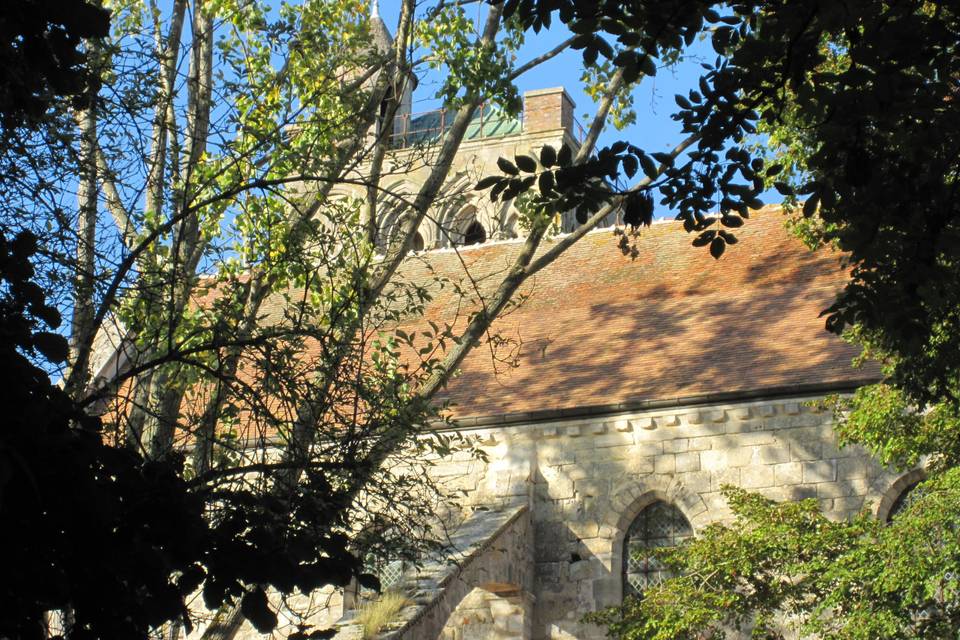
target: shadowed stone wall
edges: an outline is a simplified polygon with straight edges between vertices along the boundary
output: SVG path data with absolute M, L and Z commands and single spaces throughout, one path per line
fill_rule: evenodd
M 732 515 L 720 493 L 721 485 L 739 486 L 777 500 L 818 499 L 825 514 L 832 518 L 846 518 L 865 508 L 880 516 L 916 473 L 898 475 L 877 465 L 860 447 L 838 449 L 831 426 L 832 416 L 808 406 L 809 396 L 724 404 L 689 406 L 474 430 L 484 440 L 490 464 L 441 461 L 436 471 L 468 492 L 468 502 L 498 508 L 528 499 L 531 511 L 534 571 L 531 638 L 594 640 L 606 637 L 603 630 L 580 622 L 583 613 L 619 603 L 621 598 L 624 535 L 639 511 L 658 499 L 671 503 L 685 515 L 696 532 L 708 523 L 730 519 Z M 443 639 L 472 636 L 455 636 L 448 628 Z

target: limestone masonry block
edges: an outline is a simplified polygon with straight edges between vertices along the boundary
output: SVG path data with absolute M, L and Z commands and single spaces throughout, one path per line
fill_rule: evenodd
M 700 451 L 707 450 L 712 448 L 713 438 L 711 437 L 699 437 L 695 438 L 688 439 L 688 449 L 692 451 Z
M 607 434 L 598 436 L 592 438 L 592 443 L 595 448 L 599 449 L 611 447 L 617 447 L 630 446 L 634 443 L 631 434 L 616 432 Z
M 637 456 L 654 456 L 659 455 L 665 451 L 662 443 L 656 442 L 654 443 L 644 443 L 633 446 Z
M 833 460 L 819 460 L 815 461 L 807 462 L 802 463 L 803 467 L 803 479 L 805 483 L 832 482 L 837 479 L 837 462 Z
M 760 461 L 766 464 L 773 464 L 789 462 L 791 460 L 789 447 L 785 446 L 767 446 L 760 449 Z
M 800 441 L 798 442 L 792 442 L 790 446 L 791 452 L 791 459 L 803 461 L 816 460 L 822 457 L 822 443 L 819 441 Z
M 731 411 L 731 415 L 738 420 L 745 420 L 749 418 L 751 414 L 751 410 L 750 407 L 739 407 Z
M 728 467 L 743 467 L 753 464 L 756 447 L 748 446 L 732 448 L 726 450 Z
M 850 513 L 855 513 L 861 510 L 863 506 L 864 500 L 862 496 L 849 496 L 847 497 L 835 498 L 833 501 L 833 510 Z
M 803 483 L 802 463 L 796 462 L 788 462 L 781 464 L 776 464 L 773 466 L 774 472 L 774 482 L 778 485 L 793 485 Z
M 654 471 L 655 473 L 672 474 L 676 472 L 676 465 L 675 456 L 671 454 L 665 454 L 655 458 Z
M 760 417 L 767 418 L 773 417 L 776 413 L 776 405 L 762 405 L 757 408 L 757 412 Z
M 678 439 L 663 441 L 663 450 L 667 453 L 678 453 L 687 451 L 689 448 L 689 440 L 680 438 Z
M 544 427 L 542 430 L 543 437 L 548 438 L 552 438 L 557 437 L 558 433 L 557 427 L 552 426 L 550 427 Z
M 700 460 L 701 468 L 708 471 L 720 471 L 726 469 L 728 465 L 727 455 L 727 450 L 714 450 L 704 451 L 700 453 Z
M 712 488 L 712 481 L 713 473 L 706 471 L 695 471 L 697 472 L 684 473 L 681 477 L 681 481 L 685 490 L 695 493 L 709 492 Z
M 606 423 L 594 423 L 591 428 L 591 432 L 596 435 L 602 434 L 607 431 L 607 427 Z
M 799 403 L 795 402 L 790 402 L 783 405 L 784 411 L 787 415 L 798 415 L 801 409 Z
M 865 459 L 857 458 L 844 458 L 836 461 L 838 474 L 843 480 L 858 478 L 866 478 L 870 476 L 871 466 Z
M 576 425 L 566 427 L 566 435 L 569 437 L 579 437 L 581 434 L 581 430 L 580 426 Z
M 703 422 L 703 415 L 701 411 L 697 411 L 687 415 L 686 420 L 688 424 L 698 425 Z
M 751 489 L 774 486 L 774 475 L 773 468 L 769 466 L 756 467 L 755 465 L 750 467 L 746 467 L 741 470 L 741 486 L 747 489 Z
M 688 452 L 686 453 L 677 453 L 675 460 L 675 469 L 677 473 L 700 471 L 700 455 L 696 452 Z
M 724 485 L 739 486 L 740 484 L 740 469 L 736 468 L 729 469 L 725 469 L 721 471 L 711 472 L 711 491 L 719 491 Z
M 628 432 L 632 431 L 633 427 L 631 421 L 625 420 L 621 420 L 616 422 L 616 430 L 620 432 Z
M 817 497 L 822 498 L 836 498 L 853 496 L 861 493 L 849 482 L 843 480 L 838 482 L 829 482 L 821 483 L 816 485 Z

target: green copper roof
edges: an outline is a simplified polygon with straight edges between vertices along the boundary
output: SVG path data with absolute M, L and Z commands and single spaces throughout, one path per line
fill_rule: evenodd
M 406 147 L 421 144 L 431 144 L 439 141 L 442 136 L 450 127 L 455 112 L 439 110 L 404 118 L 398 119 L 393 138 L 393 147 Z M 497 107 L 490 105 L 483 105 L 475 114 L 465 133 L 465 140 L 472 140 L 515 135 L 522 132 L 522 117 L 505 114 Z

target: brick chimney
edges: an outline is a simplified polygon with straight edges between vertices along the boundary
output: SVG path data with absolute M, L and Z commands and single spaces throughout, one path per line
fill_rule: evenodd
M 525 133 L 549 131 L 560 129 L 573 134 L 575 104 L 563 87 L 552 88 L 529 91 L 524 94 L 524 129 Z

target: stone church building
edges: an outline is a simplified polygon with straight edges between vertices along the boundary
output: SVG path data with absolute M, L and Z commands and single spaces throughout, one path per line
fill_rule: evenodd
M 753 214 L 720 261 L 694 247 L 678 222 L 659 222 L 641 232 L 634 259 L 621 253 L 611 225 L 591 232 L 521 288 L 523 303 L 495 323 L 494 331 L 508 340 L 510 367 L 483 347 L 474 350 L 443 394 L 452 404 L 458 430 L 477 437 L 488 456 L 486 463 L 461 453 L 439 462 L 432 471 L 447 489 L 460 491 L 469 517 L 452 535 L 451 553 L 416 570 L 392 565 L 383 580 L 408 596 L 407 603 L 378 637 L 408 640 L 598 640 L 606 630 L 581 621 L 584 613 L 617 604 L 661 575 L 643 550 L 677 543 L 731 514 L 719 490 L 731 484 L 781 501 L 815 497 L 828 517 L 845 518 L 865 509 L 885 520 L 923 471 L 897 474 L 883 468 L 858 448 L 839 448 L 832 431 L 832 416 L 810 404 L 828 394 L 847 393 L 876 378 L 876 371 L 851 368 L 856 349 L 825 331 L 819 312 L 829 306 L 845 278 L 837 253 L 811 252 L 785 230 L 782 210 L 771 205 Z M 578 147 L 582 134 L 571 99 L 561 87 L 526 92 L 522 117 L 510 117 L 490 108 L 480 110 L 453 165 L 451 190 L 460 192 L 419 228 L 416 257 L 401 267 L 401 277 L 426 282 L 435 275 L 488 292 L 512 262 L 523 234 L 511 203 L 491 203 L 486 193 L 471 190 L 479 177 L 495 173 L 497 158 L 538 152 L 543 145 Z M 418 161 L 445 132 L 445 113 L 412 114 L 410 91 L 405 92 L 393 127 L 389 163 L 394 167 L 391 191 L 413 193 L 429 172 L 429 162 Z M 358 598 L 335 593 L 323 622 L 336 624 L 339 640 L 362 637 L 355 620 Z M 442 324 L 455 318 L 460 300 L 448 286 L 435 292 L 424 317 Z M 558 221 L 559 233 L 569 232 L 576 223 L 572 212 Z M 387 239 L 395 220 L 386 215 L 379 234 Z M 247 626 L 240 637 L 261 637 Z M 379 39 L 390 39 L 380 20 Z
M 605 630 L 580 621 L 584 613 L 617 604 L 661 575 L 643 549 L 679 543 L 706 525 L 732 516 L 719 490 L 730 484 L 782 501 L 816 497 L 827 516 L 844 519 L 864 509 L 885 520 L 923 472 L 896 474 L 879 466 L 861 449 L 837 447 L 830 415 L 810 403 L 828 394 L 845 393 L 876 379 L 876 371 L 851 368 L 856 350 L 825 330 L 820 316 L 845 280 L 837 253 L 809 251 L 785 230 L 781 208 L 769 206 L 753 214 L 722 260 L 693 247 L 678 222 L 660 222 L 641 232 L 637 258 L 622 255 L 610 227 L 591 232 L 523 288 L 524 303 L 494 325 L 497 334 L 514 339 L 516 366 L 505 367 L 485 349 L 475 349 L 444 394 L 453 404 L 459 430 L 478 437 L 490 459 L 486 464 L 464 456 L 441 461 L 433 471 L 449 488 L 463 491 L 472 514 L 454 535 L 452 555 L 413 571 L 394 566 L 385 578 L 410 600 L 379 637 L 415 640 L 535 639 L 584 640 L 605 638 Z M 422 260 L 408 260 L 403 277 L 427 280 L 428 273 L 466 284 L 466 272 L 483 293 L 512 262 L 523 235 L 508 204 L 493 206 L 475 191 L 419 229 Z M 527 92 L 522 120 L 510 120 L 488 111 L 479 116 L 456 161 L 466 184 L 495 171 L 496 158 L 538 151 L 541 146 L 579 143 L 573 102 L 562 88 Z M 394 126 L 398 157 L 405 153 L 408 138 L 421 142 L 443 134 L 443 113 L 411 116 L 406 108 Z M 450 291 L 437 291 L 425 317 L 442 323 L 456 316 L 458 300 Z M 341 603 L 338 638 L 360 637 L 351 606 Z M 413 188 L 422 177 L 415 168 L 401 178 Z M 571 216 L 558 222 L 563 233 L 575 224 Z

